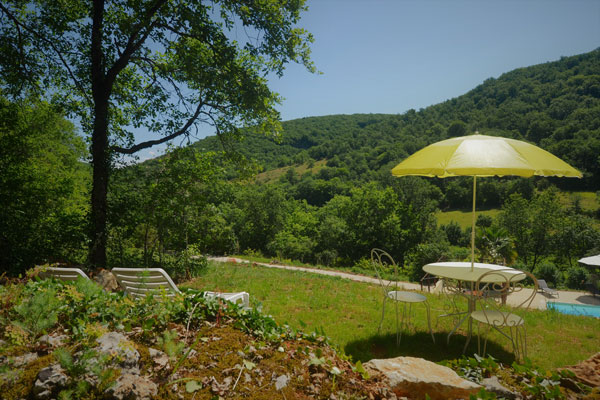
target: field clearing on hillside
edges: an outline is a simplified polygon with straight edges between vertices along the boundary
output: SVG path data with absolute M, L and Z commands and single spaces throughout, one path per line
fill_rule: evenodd
M 323 330 L 332 342 L 355 360 L 366 361 L 373 358 L 388 358 L 402 355 L 420 357 L 434 361 L 460 358 L 465 340 L 464 324 L 447 346 L 445 338 L 453 325 L 449 318 L 442 318 L 437 325 L 435 316 L 442 313 L 444 306 L 444 297 L 426 293 L 432 309 L 432 322 L 436 341 L 434 345 L 427 329 L 425 308 L 421 305 L 415 305 L 413 319 L 417 328 L 403 334 L 400 346 L 395 345 L 394 306 L 388 305 L 381 334 L 376 333 L 381 314 L 381 287 L 374 285 L 356 282 L 341 278 L 316 275 L 311 273 L 274 269 L 248 264 L 220 264 L 211 262 L 201 276 L 182 285 L 202 290 L 233 291 L 249 291 L 252 306 L 261 306 L 264 313 L 269 314 L 279 323 L 288 323 L 292 328 L 306 331 Z M 574 364 L 597 353 L 600 340 L 600 320 L 588 317 L 578 317 L 550 311 L 529 310 L 523 313 L 528 329 L 528 353 L 533 363 L 545 368 L 554 368 Z M 488 345 L 489 353 L 504 362 L 510 363 L 513 359 L 508 340 L 492 333 Z M 477 341 L 474 337 L 466 353 L 471 354 L 477 351 Z
M 455 211 L 440 212 L 436 213 L 436 217 L 438 222 L 438 226 L 448 224 L 452 221 L 456 222 L 464 229 L 472 226 L 472 211 Z M 478 215 L 485 215 L 495 218 L 499 215 L 500 209 L 491 209 L 487 210 L 482 210 L 480 211 L 476 210 L 476 219 Z
M 588 211 L 595 211 L 600 208 L 600 204 L 595 192 L 561 192 L 559 196 L 561 203 L 565 206 L 571 206 L 577 198 L 579 200 L 581 209 Z M 454 211 L 439 212 L 435 214 L 439 225 L 445 225 L 453 221 L 457 222 L 463 229 L 470 227 L 472 223 L 472 211 L 462 210 L 452 210 Z M 485 215 L 496 218 L 502 209 L 498 209 L 476 210 L 476 219 L 478 215 Z
M 584 210 L 589 210 L 594 211 L 600 208 L 600 203 L 598 202 L 598 198 L 594 192 L 570 192 L 572 193 L 561 192 L 560 195 L 561 203 L 565 205 L 572 205 L 577 198 L 580 202 L 580 207 Z
M 315 161 L 312 168 L 310 168 L 308 163 L 292 166 L 288 166 L 275 169 L 263 172 L 257 175 L 255 179 L 256 183 L 269 183 L 277 180 L 283 175 L 290 169 L 294 169 L 299 176 L 304 174 L 309 171 L 315 174 L 321 169 L 326 166 L 327 160 L 318 160 L 320 161 Z

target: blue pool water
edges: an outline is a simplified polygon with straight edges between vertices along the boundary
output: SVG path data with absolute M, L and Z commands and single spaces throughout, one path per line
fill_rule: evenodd
M 547 308 L 552 309 L 564 314 L 578 315 L 589 316 L 600 318 L 600 306 L 578 304 L 574 304 L 555 302 L 547 302 Z

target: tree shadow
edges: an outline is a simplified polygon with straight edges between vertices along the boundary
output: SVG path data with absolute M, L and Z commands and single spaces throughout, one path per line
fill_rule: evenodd
M 461 358 L 466 340 L 466 336 L 461 334 L 454 334 L 447 343 L 447 331 L 434 332 L 435 342 L 433 343 L 431 336 L 428 332 L 419 332 L 403 333 L 400 344 L 396 345 L 396 336 L 394 332 L 373 335 L 367 338 L 349 342 L 344 348 L 345 353 L 352 356 L 352 360 L 364 362 L 374 359 L 384 359 L 402 356 L 422 358 L 434 362 L 438 362 L 444 360 Z M 486 353 L 505 364 L 511 364 L 514 360 L 514 354 L 506 350 L 501 343 L 497 343 L 490 338 L 488 341 Z M 478 351 L 477 336 L 474 334 L 464 355 L 471 358 Z M 481 338 L 481 345 L 483 348 L 483 338 Z

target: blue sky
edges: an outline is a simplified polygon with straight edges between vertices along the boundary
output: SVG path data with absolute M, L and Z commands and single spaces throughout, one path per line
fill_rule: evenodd
M 503 1 L 471 0 L 307 0 L 309 11 L 304 14 L 299 25 L 313 34 L 312 59 L 322 74 L 311 74 L 301 66 L 289 65 L 283 78 L 270 77 L 270 87 L 285 99 L 278 108 L 284 121 L 309 116 L 362 113 L 385 113 L 400 114 L 412 108 L 417 110 L 462 95 L 487 79 L 518 68 L 556 60 L 561 57 L 585 53 L 600 47 L 600 0 L 507 0 Z M 155 148 L 139 156 L 144 159 L 160 152 Z

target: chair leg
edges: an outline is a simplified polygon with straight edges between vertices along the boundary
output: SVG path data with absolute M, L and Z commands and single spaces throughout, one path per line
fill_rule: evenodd
M 515 335 L 514 351 L 515 355 L 515 360 L 520 361 L 524 360 L 527 356 L 527 351 L 526 330 L 524 326 L 516 326 L 514 335 Z M 511 336 L 512 334 L 512 327 L 511 329 Z
M 381 318 L 378 329 L 378 334 L 380 333 L 384 318 L 385 312 L 385 304 L 387 299 L 387 295 L 383 297 L 382 313 Z
M 434 344 L 435 342 L 435 337 L 434 337 L 431 325 L 430 312 L 430 307 L 428 302 L 427 301 L 423 302 L 425 303 L 427 315 L 427 319 L 429 331 L 433 341 Z
M 401 339 L 401 333 L 400 329 L 401 325 L 403 327 L 406 310 L 405 304 L 404 306 L 402 316 L 402 321 L 400 325 L 399 324 L 398 305 L 398 301 L 395 301 L 396 321 L 396 343 L 397 347 L 400 343 Z

